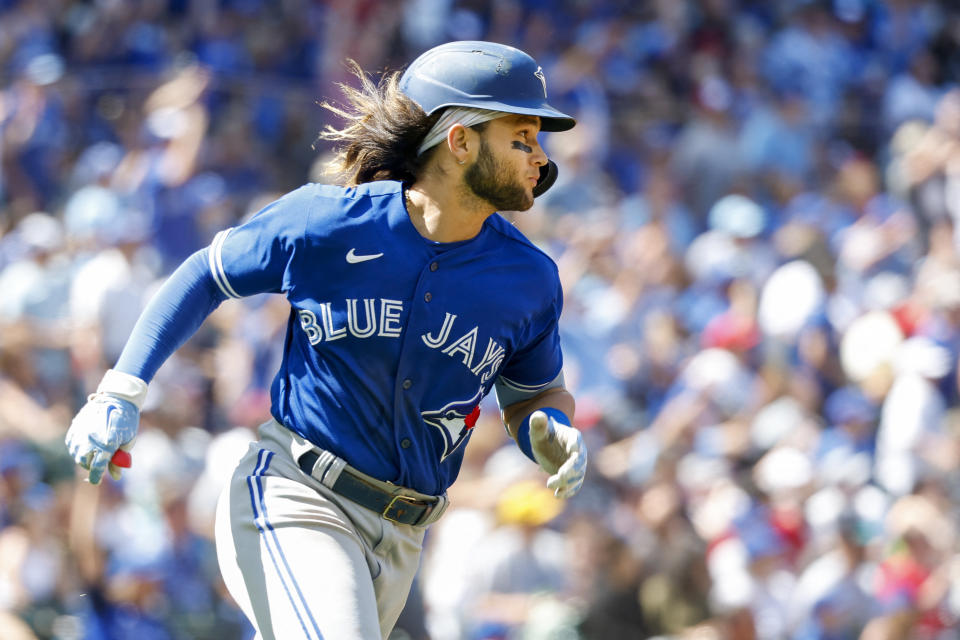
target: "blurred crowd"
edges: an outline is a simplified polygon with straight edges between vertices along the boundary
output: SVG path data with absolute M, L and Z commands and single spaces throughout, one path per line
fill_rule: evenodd
M 474 432 L 448 514 L 430 530 L 422 570 L 395 638 L 446 640 L 542 639 L 867 640 L 960 638 L 960 375 L 960 6 L 931 0 L 281 0 L 0 0 L 0 638 L 18 640 L 251 638 L 252 630 L 222 588 L 212 542 L 213 506 L 223 481 L 266 413 L 289 311 L 283 297 L 264 296 L 225 303 L 160 371 L 147 398 L 132 471 L 98 488 L 79 481 L 62 442 L 69 420 L 117 357 L 144 303 L 181 260 L 288 189 L 320 179 L 329 150 L 315 140 L 329 116 L 317 102 L 338 97 L 336 82 L 348 81 L 347 57 L 374 73 L 399 67 L 430 46 L 450 39 L 485 39 L 517 45 L 544 65 L 552 103 L 580 121 L 573 131 L 545 136 L 545 148 L 560 166 L 559 182 L 529 212 L 508 216 L 558 262 L 566 296 L 562 323 L 567 381 L 579 401 L 576 418 L 591 451 L 591 469 L 582 494 L 563 504 L 542 487 L 543 477 L 506 438 L 491 400 Z

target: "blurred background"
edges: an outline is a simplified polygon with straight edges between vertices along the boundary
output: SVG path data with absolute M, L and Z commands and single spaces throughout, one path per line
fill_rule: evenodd
M 373 73 L 398 68 L 432 45 L 452 39 L 484 39 L 517 45 L 544 65 L 552 104 L 580 120 L 573 132 L 543 136 L 546 149 L 560 166 L 559 182 L 514 222 L 558 262 L 567 300 L 562 321 L 567 377 L 592 459 L 587 484 L 575 499 L 561 504 L 542 488 L 543 478 L 507 439 L 488 398 L 447 513 L 429 532 L 422 570 L 394 640 L 610 640 L 639 638 L 743 640 L 956 639 L 960 622 L 960 424 L 958 378 L 960 343 L 960 6 L 931 0 L 280 0 L 0 0 L 0 636 L 4 639 L 247 639 L 253 633 L 222 587 L 212 542 L 213 505 L 223 482 L 266 414 L 289 308 L 279 295 L 226 302 L 160 371 L 150 390 L 132 469 L 120 483 L 81 484 L 62 443 L 69 420 L 117 357 L 144 303 L 180 261 L 287 190 L 317 180 L 330 150 L 314 142 L 329 116 L 317 102 L 338 98 L 348 56 Z

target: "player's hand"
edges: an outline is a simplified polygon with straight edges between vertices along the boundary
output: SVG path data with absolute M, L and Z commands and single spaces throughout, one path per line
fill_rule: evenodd
M 146 394 L 146 383 L 133 376 L 112 370 L 107 372 L 96 393 L 92 394 L 73 420 L 65 438 L 68 451 L 78 465 L 89 472 L 88 479 L 91 484 L 99 484 L 105 470 L 116 480 L 120 479 L 122 467 L 129 466 L 129 455 L 117 454 L 118 450 L 127 451 L 132 447 L 137 431 L 141 406 Z
M 529 423 L 530 444 L 535 458 L 542 469 L 551 475 L 547 482 L 547 487 L 554 490 L 557 497 L 568 498 L 577 493 L 583 484 L 587 462 L 587 451 L 580 431 L 575 428 L 557 421 L 542 411 L 536 411 L 530 416 Z

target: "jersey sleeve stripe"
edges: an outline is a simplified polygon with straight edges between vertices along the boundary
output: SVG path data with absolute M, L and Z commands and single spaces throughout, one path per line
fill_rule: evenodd
M 232 288 L 226 276 L 223 266 L 221 253 L 223 244 L 227 236 L 232 229 L 232 227 L 225 230 L 218 232 L 211 244 L 208 256 L 211 274 L 220 290 L 227 296 L 231 298 L 238 298 L 242 297 Z
M 540 390 L 548 386 L 552 381 L 548 381 L 544 383 L 536 385 L 525 385 L 511 380 L 501 375 L 498 380 L 499 382 L 508 387 L 518 391 L 527 392 Z

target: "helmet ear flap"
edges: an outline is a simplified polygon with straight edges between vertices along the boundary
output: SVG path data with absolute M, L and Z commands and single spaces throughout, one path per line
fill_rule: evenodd
M 553 185 L 557 178 L 558 174 L 558 167 L 552 160 L 548 160 L 547 164 L 543 165 L 539 168 L 540 174 L 539 180 L 533 189 L 533 197 L 538 197 L 548 190 Z

